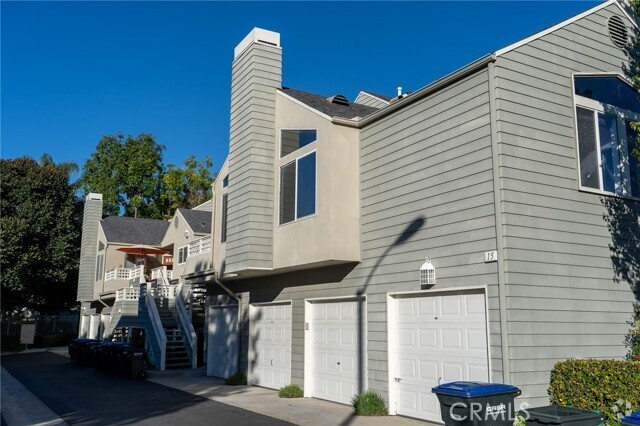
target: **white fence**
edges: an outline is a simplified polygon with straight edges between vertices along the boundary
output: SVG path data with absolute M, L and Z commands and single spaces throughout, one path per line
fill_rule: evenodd
M 116 291 L 116 301 L 135 301 L 139 299 L 140 290 L 137 288 L 128 287 L 130 288 L 121 288 Z
M 211 251 L 212 243 L 212 239 L 210 235 L 193 241 L 189 243 L 188 254 L 189 257 L 197 255 L 206 253 Z
M 138 279 L 140 280 L 144 278 L 144 269 L 143 265 L 139 265 L 132 268 L 114 268 L 110 270 L 105 273 L 105 281 L 116 280 L 116 279 L 121 280 Z
M 154 280 L 161 279 L 163 272 L 167 273 L 166 274 L 166 278 L 170 280 L 173 279 L 173 272 L 172 270 L 168 270 L 166 266 L 162 266 L 154 269 L 151 272 L 151 279 Z

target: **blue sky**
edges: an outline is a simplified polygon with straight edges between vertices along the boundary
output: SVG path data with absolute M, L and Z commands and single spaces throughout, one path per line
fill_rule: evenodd
M 216 169 L 222 165 L 228 150 L 231 61 L 235 47 L 254 26 L 280 32 L 283 51 L 283 85 L 329 96 L 340 93 L 353 100 L 361 88 L 393 96 L 398 85 L 411 92 L 479 57 L 557 23 L 597 4 L 597 2 L 353 2 L 279 2 L 1 2 L 1 158 L 28 155 L 38 159 L 43 152 L 51 153 L 55 161 L 76 161 L 81 167 L 104 134 L 151 132 L 166 148 L 165 163 L 181 164 L 190 153 L 199 158 L 212 155 Z

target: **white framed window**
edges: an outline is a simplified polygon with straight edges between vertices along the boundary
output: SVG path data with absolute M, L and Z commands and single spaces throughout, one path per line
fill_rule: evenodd
M 637 91 L 617 74 L 600 74 L 598 75 L 574 75 L 574 89 L 579 177 L 581 188 L 606 193 L 636 197 L 640 197 L 640 161 L 632 154 L 637 147 L 638 133 L 634 130 L 631 123 L 640 121 L 640 104 Z
M 313 215 L 316 213 L 317 176 L 316 171 L 316 151 L 314 150 L 291 161 L 280 168 L 280 209 L 279 222 L 281 225 L 295 221 L 299 219 Z
M 180 247 L 178 250 L 178 264 L 185 264 L 188 256 L 188 246 L 187 245 Z
M 102 251 L 97 254 L 96 259 L 96 269 L 95 267 L 96 272 L 95 281 L 98 281 L 103 278 L 103 274 L 104 270 L 103 271 L 104 259 L 104 251 Z
M 317 139 L 317 130 L 313 129 L 281 129 L 280 138 L 280 158 L 284 157 L 316 141 Z
M 227 221 L 228 199 L 228 194 L 222 194 L 221 217 L 221 243 L 226 243 L 227 239 Z

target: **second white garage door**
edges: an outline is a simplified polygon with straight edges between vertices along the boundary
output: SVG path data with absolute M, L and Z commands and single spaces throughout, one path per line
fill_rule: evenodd
M 358 391 L 358 378 L 360 374 L 366 374 L 365 361 L 366 347 L 359 348 L 360 327 L 365 327 L 358 320 L 358 304 L 365 304 L 361 301 L 344 301 L 346 302 L 312 303 L 312 355 L 313 359 L 312 370 L 312 396 L 349 405 L 352 398 Z
M 391 303 L 395 303 L 389 326 L 391 336 L 390 370 L 392 374 L 390 386 L 395 386 L 395 408 L 398 414 L 437 422 L 442 421 L 437 396 L 431 393 L 431 388 L 441 383 L 456 381 L 489 381 L 489 373 L 485 297 L 483 293 L 470 294 L 424 295 L 392 299 Z
M 255 385 L 277 389 L 289 384 L 291 380 L 291 303 L 283 304 L 261 305 L 252 307 L 252 321 L 253 357 L 251 381 Z

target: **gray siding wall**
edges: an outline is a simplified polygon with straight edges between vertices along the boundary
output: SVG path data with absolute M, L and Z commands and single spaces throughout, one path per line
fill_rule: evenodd
M 276 47 L 254 43 L 234 60 L 232 74 L 230 144 L 229 165 L 230 174 L 228 208 L 228 230 L 226 271 L 230 272 L 254 268 L 272 268 L 272 245 L 274 176 L 273 165 L 276 144 L 275 125 L 275 102 L 276 90 L 281 88 L 281 50 Z
M 500 336 L 496 263 L 484 263 L 484 251 L 496 249 L 491 140 L 489 112 L 488 79 L 486 69 L 371 125 L 361 132 L 362 262 L 242 281 L 231 280 L 226 283 L 234 292 L 243 293 L 243 304 L 291 300 L 293 320 L 292 339 L 292 382 L 304 386 L 304 344 L 305 298 L 315 298 L 366 295 L 367 320 L 368 387 L 387 395 L 388 384 L 387 325 L 387 292 L 420 291 L 418 271 L 427 256 L 432 257 L 438 276 L 437 288 L 488 286 L 491 354 L 493 370 L 492 379 L 501 382 Z M 243 314 L 243 357 L 248 344 L 248 322 Z M 415 230 L 405 242 L 398 242 L 398 238 L 411 226 Z
M 511 373 L 507 381 L 522 388 L 524 397 L 535 405 L 546 404 L 550 370 L 556 362 L 571 357 L 621 358 L 625 353 L 623 342 L 634 299 L 628 282 L 615 280 L 625 275 L 624 264 L 638 266 L 639 249 L 629 245 L 635 233 L 635 242 L 640 238 L 638 225 L 639 203 L 620 201 L 578 190 L 572 72 L 620 72 L 627 61 L 624 52 L 613 45 L 608 36 L 607 20 L 613 13 L 624 18 L 617 7 L 612 5 L 499 57 L 494 66 L 502 215 L 505 250 L 504 257 L 508 315 L 509 348 Z M 629 236 L 613 240 L 608 228 L 610 224 Z M 626 219 L 604 204 L 629 208 Z M 615 267 L 612 259 L 616 247 L 623 251 Z
M 77 295 L 77 301 L 85 302 L 94 300 L 94 292 L 95 274 L 98 234 L 98 224 L 102 217 L 102 210 L 103 204 L 102 200 L 95 200 L 87 197 L 84 208 L 83 215 L 81 246 Z
M 360 93 L 354 102 L 364 105 L 369 106 L 376 108 L 382 108 L 390 104 L 388 103 L 382 102 L 382 101 L 377 98 L 376 98 L 365 93 Z

